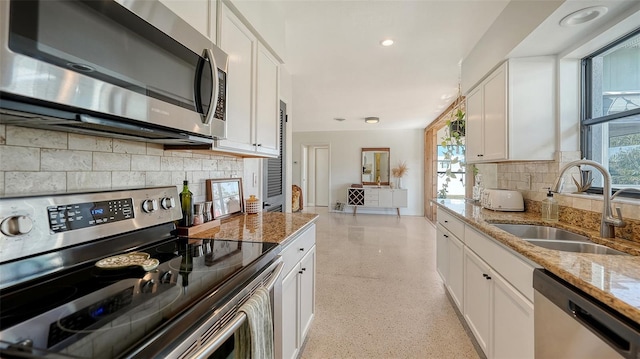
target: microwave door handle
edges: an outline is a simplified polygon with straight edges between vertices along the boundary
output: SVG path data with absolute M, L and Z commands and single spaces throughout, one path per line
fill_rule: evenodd
M 208 61 L 214 81 L 214 87 L 211 96 L 209 108 L 206 115 L 205 114 L 203 124 L 210 124 L 215 114 L 217 106 L 217 100 L 219 96 L 219 79 L 217 69 L 217 65 L 214 54 L 211 49 L 204 49 L 204 57 L 210 61 Z

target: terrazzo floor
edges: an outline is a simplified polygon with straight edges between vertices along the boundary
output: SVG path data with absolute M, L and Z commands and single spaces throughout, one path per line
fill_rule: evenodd
M 300 357 L 304 359 L 329 358 L 479 358 L 471 341 L 462 327 L 446 294 L 435 266 L 436 250 L 435 245 L 436 232 L 434 226 L 423 217 L 360 214 L 353 216 L 349 213 L 332 213 L 321 207 L 311 207 L 303 211 L 318 213 L 316 248 L 317 252 L 316 311 L 306 344 Z

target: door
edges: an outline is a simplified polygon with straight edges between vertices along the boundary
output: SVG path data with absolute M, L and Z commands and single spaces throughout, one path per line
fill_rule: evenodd
M 284 139 L 285 135 L 285 128 L 287 120 L 286 109 L 286 103 L 280 101 L 279 120 L 279 156 L 276 158 L 270 158 L 263 161 L 264 165 L 263 190 L 265 197 L 263 204 L 264 210 L 270 212 L 284 212 L 286 195 L 285 184 L 285 167 L 286 161 L 285 156 L 286 152 Z
M 448 278 L 447 287 L 451 296 L 461 312 L 463 312 L 464 268 L 464 246 L 462 242 L 453 235 L 449 235 L 448 250 Z
M 523 359 L 527 358 L 534 359 L 534 307 L 532 303 L 501 277 L 494 273 L 491 278 L 494 282 L 493 301 L 493 331 L 492 335 L 493 341 L 493 357 L 497 359 L 519 358 Z
M 507 136 L 507 95 L 506 90 L 507 86 L 506 79 L 506 67 L 503 65 L 490 76 L 483 85 L 484 130 L 483 135 L 484 145 L 483 160 L 494 160 L 507 158 L 507 146 L 506 142 Z
M 265 47 L 258 43 L 257 64 L 257 77 L 256 86 L 257 86 L 255 139 L 258 152 L 272 155 L 281 154 L 282 134 L 279 128 L 278 122 L 282 122 L 282 107 L 278 112 L 279 102 L 279 66 L 278 62 Z
M 299 346 L 298 339 L 298 328 L 299 322 L 298 301 L 299 286 L 298 282 L 300 266 L 298 265 L 292 269 L 290 273 L 282 280 L 282 357 L 287 359 L 296 358 Z
M 315 206 L 328 207 L 329 203 L 329 151 L 327 147 L 320 147 L 315 149 Z
M 314 245 L 301 261 L 300 272 L 300 335 L 301 343 L 306 337 L 315 312 L 315 274 L 316 252 L 316 248 Z

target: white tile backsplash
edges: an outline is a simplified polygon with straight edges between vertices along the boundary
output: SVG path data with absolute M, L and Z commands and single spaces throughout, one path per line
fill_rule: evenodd
M 32 147 L 67 149 L 68 139 L 67 133 L 54 131 L 48 131 L 40 129 L 11 126 L 7 126 L 6 131 L 6 144 L 10 145 Z
M 68 149 L 73 150 L 81 150 L 99 152 L 113 152 L 113 140 L 109 138 L 90 136 L 80 134 L 68 133 L 68 139 L 69 143 L 68 145 Z
M 186 172 L 189 181 L 189 185 L 197 201 L 203 201 L 206 195 L 205 180 L 209 178 L 218 178 L 241 177 L 243 172 L 243 160 L 229 155 L 194 153 L 187 151 L 165 151 L 162 145 L 149 143 L 126 141 L 77 134 L 0 125 L 0 195 L 55 192 L 68 190 L 76 191 L 125 187 L 143 187 L 175 185 L 180 192 Z M 217 170 L 222 166 L 226 170 Z
M 66 172 L 5 172 L 5 194 L 20 194 L 44 192 L 53 192 L 64 191 L 66 188 Z
M 3 171 L 40 171 L 40 150 L 37 148 L 13 146 L 0 146 L 0 169 Z
M 67 172 L 67 190 L 84 190 L 108 188 L 112 188 L 112 175 L 110 171 L 97 172 Z
M 58 149 L 42 149 L 40 153 L 41 157 L 41 171 L 92 171 L 92 162 L 93 156 L 92 152 L 86 151 L 60 150 Z
M 116 153 L 140 154 L 147 154 L 147 148 L 146 143 L 142 142 L 138 142 L 122 140 L 118 139 L 113 139 L 113 152 Z
M 113 153 L 108 153 L 96 152 L 93 156 L 93 170 L 102 171 L 127 171 L 131 169 L 131 155 L 127 154 Z
M 160 171 L 161 167 L 160 162 L 161 157 L 157 156 L 143 155 L 131 155 L 131 170 L 136 171 Z
M 144 187 L 146 183 L 146 173 L 141 171 L 112 171 L 112 185 L 114 188 L 123 187 Z

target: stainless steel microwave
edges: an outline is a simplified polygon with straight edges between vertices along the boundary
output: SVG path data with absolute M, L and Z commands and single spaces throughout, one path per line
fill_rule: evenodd
M 228 56 L 211 41 L 157 0 L 5 0 L 0 2 L 0 123 L 168 144 L 208 144 L 225 137 Z

